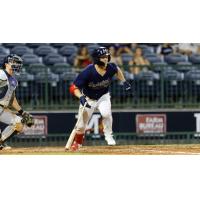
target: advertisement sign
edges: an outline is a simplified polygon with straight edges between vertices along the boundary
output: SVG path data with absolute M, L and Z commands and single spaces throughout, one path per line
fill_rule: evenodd
M 140 134 L 151 133 L 165 133 L 166 131 L 166 115 L 164 114 L 137 114 L 136 117 L 136 132 Z
M 23 135 L 34 136 L 46 136 L 48 132 L 48 123 L 47 116 L 45 115 L 34 115 L 34 120 L 35 124 L 31 127 L 24 126 L 23 133 Z

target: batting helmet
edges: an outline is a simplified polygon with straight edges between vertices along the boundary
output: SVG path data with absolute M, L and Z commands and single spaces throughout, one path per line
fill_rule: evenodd
M 107 57 L 108 55 L 108 63 L 111 59 L 111 58 L 109 50 L 105 47 L 100 47 L 96 49 L 95 49 L 92 54 L 93 59 L 94 63 L 94 64 L 103 65 L 104 67 L 104 63 L 100 61 L 100 58 L 106 55 Z
M 5 67 L 6 62 L 7 64 L 11 64 L 11 66 L 13 70 L 14 73 L 19 74 L 21 69 L 23 65 L 23 61 L 22 58 L 15 54 L 11 54 L 9 55 L 4 58 L 3 67 L 4 69 Z

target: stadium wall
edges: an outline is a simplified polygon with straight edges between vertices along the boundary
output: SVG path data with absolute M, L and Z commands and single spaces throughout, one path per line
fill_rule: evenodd
M 171 111 L 145 112 L 120 112 L 115 111 L 113 114 L 113 131 L 117 133 L 137 133 L 141 135 L 144 134 L 152 134 L 170 132 L 200 132 L 200 111 Z M 76 121 L 77 113 L 75 112 L 38 112 L 36 113 L 32 113 L 35 117 L 36 121 L 36 125 L 31 129 L 25 129 L 26 134 L 34 135 L 47 134 L 52 134 L 63 133 L 69 134 L 74 126 Z M 103 130 L 102 121 L 101 115 L 98 113 L 94 113 L 87 128 L 87 133 L 94 133 L 95 135 L 102 134 Z M 0 124 L 1 131 L 4 128 L 3 124 Z

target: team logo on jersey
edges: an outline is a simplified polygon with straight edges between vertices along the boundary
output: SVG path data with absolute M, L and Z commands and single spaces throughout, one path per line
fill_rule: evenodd
M 108 79 L 106 80 L 104 80 L 100 82 L 96 83 L 91 82 L 87 85 L 90 87 L 94 89 L 96 89 L 105 88 L 109 86 L 111 81 Z

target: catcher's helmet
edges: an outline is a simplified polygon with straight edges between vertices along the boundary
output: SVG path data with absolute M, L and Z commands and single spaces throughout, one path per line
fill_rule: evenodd
M 13 71 L 15 74 L 19 74 L 21 69 L 23 65 L 23 61 L 22 58 L 15 54 L 11 54 L 9 55 L 4 58 L 3 67 L 4 68 L 5 68 L 5 64 L 7 63 L 12 65 L 11 66 L 13 70 Z
M 109 51 L 106 47 L 100 47 L 96 49 L 95 49 L 92 54 L 93 59 L 94 63 L 94 64 L 103 65 L 104 67 L 104 63 L 100 61 L 100 58 L 106 55 L 108 56 L 108 62 L 110 61 L 111 57 Z

